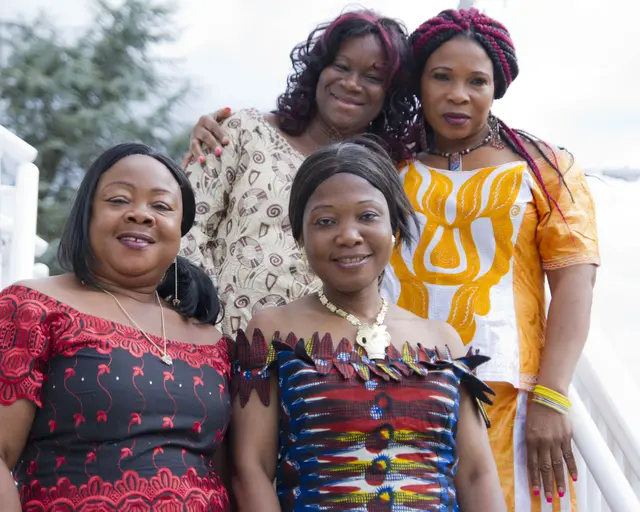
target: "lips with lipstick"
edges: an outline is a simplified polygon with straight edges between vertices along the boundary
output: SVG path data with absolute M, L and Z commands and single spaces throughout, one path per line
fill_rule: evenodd
M 357 268 L 365 264 L 370 258 L 372 254 L 364 254 L 360 255 L 355 255 L 343 256 L 335 258 L 332 258 L 332 261 L 342 268 L 349 269 Z
M 155 240 L 149 235 L 144 233 L 134 232 L 127 232 L 121 234 L 117 236 L 118 241 L 127 248 L 141 250 L 139 249 L 144 249 L 155 243 Z
M 470 116 L 462 113 L 453 113 L 452 112 L 443 114 L 444 120 L 449 124 L 455 126 L 461 126 L 465 124 L 470 120 Z

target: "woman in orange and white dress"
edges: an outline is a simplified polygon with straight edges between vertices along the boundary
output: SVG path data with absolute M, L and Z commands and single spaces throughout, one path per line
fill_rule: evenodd
M 491 357 L 491 361 L 477 372 L 498 394 L 489 413 L 493 424 L 489 432 L 509 510 L 570 510 L 576 505 L 564 469 L 566 463 L 570 477 L 577 480 L 577 471 L 571 448 L 571 427 L 567 416 L 569 384 L 588 334 L 593 287 L 599 260 L 594 205 L 583 173 L 568 151 L 556 148 L 509 127 L 490 113 L 493 100 L 501 98 L 518 73 L 516 56 L 508 31 L 499 23 L 475 10 L 446 11 L 424 23 L 410 37 L 416 65 L 415 93 L 422 101 L 419 142 L 421 152 L 400 170 L 404 188 L 420 220 L 417 245 L 397 249 L 385 274 L 382 293 L 418 316 L 447 321 L 457 330 L 463 341 Z M 552 292 L 546 317 L 545 276 Z

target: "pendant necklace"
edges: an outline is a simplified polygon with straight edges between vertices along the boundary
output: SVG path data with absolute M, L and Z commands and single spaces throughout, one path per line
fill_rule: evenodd
M 368 358 L 372 360 L 381 359 L 385 359 L 386 355 L 386 350 L 392 341 L 390 335 L 387 331 L 387 326 L 383 324 L 388 308 L 388 301 L 382 298 L 382 306 L 373 324 L 364 324 L 352 314 L 348 313 L 331 302 L 321 289 L 317 293 L 320 303 L 331 312 L 345 319 L 354 326 L 358 328 L 356 336 L 356 343 L 366 351 Z
M 492 134 L 490 132 L 484 139 L 475 145 L 461 151 L 453 153 L 451 152 L 440 152 L 429 148 L 427 153 L 449 159 L 448 160 L 449 171 L 462 171 L 462 156 L 467 155 L 473 151 L 487 144 L 491 141 Z
M 132 325 L 137 328 L 147 341 L 155 347 L 161 355 L 160 360 L 165 364 L 171 366 L 173 362 L 172 358 L 167 352 L 167 341 L 165 329 L 164 311 L 157 290 L 156 293 L 156 299 L 157 303 L 160 308 L 161 320 L 161 331 L 164 345 L 162 350 L 141 327 L 132 318 L 114 294 L 103 288 L 99 288 L 104 292 L 113 298 L 116 303 Z

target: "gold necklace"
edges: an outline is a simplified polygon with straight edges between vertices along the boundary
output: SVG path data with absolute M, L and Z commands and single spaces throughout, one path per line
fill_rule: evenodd
M 354 326 L 358 328 L 356 336 L 356 343 L 365 350 L 369 359 L 384 359 L 386 356 L 386 348 L 390 345 L 391 341 L 390 335 L 387 331 L 387 326 L 383 324 L 388 308 L 388 301 L 382 298 L 382 305 L 374 324 L 363 324 L 358 318 L 335 305 L 328 299 L 321 289 L 317 294 L 320 302 L 324 306 L 331 312 L 345 319 Z
M 167 343 L 163 308 L 157 290 L 156 293 L 156 301 L 160 308 L 161 318 L 161 329 L 164 346 L 162 350 L 135 321 L 129 314 L 114 294 L 103 288 L 99 288 L 104 292 L 113 298 L 116 303 L 132 325 L 136 327 L 141 333 L 161 354 L 160 360 L 165 364 L 171 366 L 173 361 L 171 357 L 167 352 Z

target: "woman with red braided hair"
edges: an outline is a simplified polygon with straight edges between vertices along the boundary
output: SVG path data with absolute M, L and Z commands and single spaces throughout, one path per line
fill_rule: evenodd
M 572 510 L 576 507 L 570 479 L 579 477 L 571 446 L 572 436 L 567 395 L 572 376 L 588 334 L 593 288 L 599 260 L 594 205 L 583 173 L 568 151 L 555 148 L 521 131 L 513 130 L 490 112 L 494 100 L 502 98 L 518 73 L 516 53 L 508 31 L 499 22 L 475 10 L 448 10 L 425 22 L 410 36 L 415 62 L 415 93 L 423 105 L 417 128 L 418 155 L 401 168 L 401 180 L 420 221 L 417 245 L 398 247 L 385 274 L 382 291 L 400 306 L 420 316 L 448 321 L 467 344 L 492 358 L 477 373 L 497 394 L 489 413 L 492 425 L 489 433 L 509 511 Z M 546 318 L 545 274 L 551 290 L 551 300 Z

